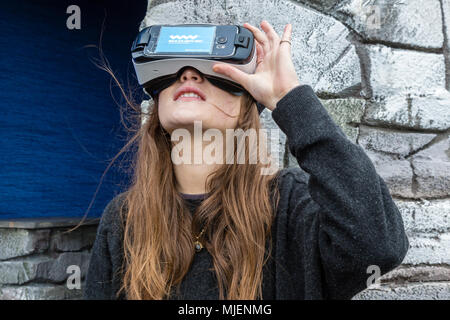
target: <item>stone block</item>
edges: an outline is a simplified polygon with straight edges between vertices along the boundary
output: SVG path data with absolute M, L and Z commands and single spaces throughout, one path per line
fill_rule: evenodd
M 424 200 L 411 201 L 401 200 L 394 200 L 401 213 L 405 226 L 406 231 L 409 235 L 414 236 L 419 234 L 430 235 L 438 235 L 442 233 L 450 233 L 450 199 L 436 200 Z
M 436 134 L 409 133 L 381 128 L 374 128 L 362 125 L 359 128 L 359 133 L 358 142 L 364 149 L 368 149 L 379 152 L 398 155 L 404 158 L 408 155 L 422 148 L 435 138 Z
M 446 281 L 450 281 L 450 266 L 419 266 L 415 267 L 401 267 L 394 270 L 384 275 L 380 278 L 381 282 L 390 284 L 399 283 L 429 282 Z
M 365 106 L 365 100 L 348 98 L 349 99 L 343 99 L 321 100 L 323 105 L 333 120 L 343 131 L 350 140 L 355 144 L 359 131 L 356 125 L 360 123 L 364 112 Z
M 10 284 L 19 285 L 34 281 L 42 281 L 56 283 L 60 283 L 66 280 L 68 276 L 67 268 L 72 265 L 80 266 L 81 278 L 84 278 L 88 267 L 90 256 L 89 252 L 69 252 L 60 254 L 56 257 L 52 255 L 42 255 L 24 258 L 20 260 L 4 261 L 0 262 L 0 284 Z
M 322 12 L 327 12 L 337 6 L 343 0 L 293 0 L 300 4 L 314 8 Z
M 363 61 L 363 88 L 367 96 L 380 99 L 396 95 L 401 95 L 414 94 L 418 95 L 425 94 L 436 88 L 445 89 L 445 67 L 444 56 L 440 54 L 419 52 L 410 50 L 395 49 L 381 45 L 365 45 L 357 47 L 358 52 Z
M 381 286 L 378 288 L 364 290 L 352 298 L 354 300 L 450 300 L 450 283 L 442 282 L 444 283 L 437 282 L 435 283 L 418 283 L 396 286 L 392 287 L 388 286 Z
M 399 46 L 405 46 L 432 49 L 438 49 L 442 48 L 443 42 L 441 9 L 439 0 L 410 0 L 406 1 L 400 0 L 376 0 L 372 1 L 358 0 L 353 0 L 349 1 L 342 1 L 343 5 L 338 8 L 332 15 L 344 22 L 361 35 L 364 39 L 368 40 L 393 43 Z
M 445 197 L 450 196 L 450 136 L 447 135 L 446 139 L 444 139 L 421 151 L 414 155 L 412 159 L 412 163 L 416 177 L 417 187 L 415 191 L 417 197 Z
M 27 257 L 20 260 L 4 261 L 0 262 L 0 284 L 16 284 L 20 285 L 34 280 L 40 276 L 43 272 L 41 271 L 45 269 L 53 263 L 53 258 L 49 256 L 40 255 L 33 257 Z
M 395 196 L 409 198 L 414 197 L 412 190 L 412 185 L 413 173 L 409 161 L 397 158 L 390 155 L 383 154 L 374 152 L 368 149 L 364 149 L 365 152 L 371 160 L 374 165 L 377 172 L 385 182 L 389 189 L 392 196 Z
M 262 128 L 266 130 L 267 144 L 268 151 L 272 154 L 276 164 L 280 167 L 284 166 L 283 165 L 283 161 L 285 154 L 285 150 L 286 136 L 283 131 L 279 128 L 273 119 L 271 115 L 272 112 L 268 109 L 264 109 L 260 116 L 260 119 Z
M 355 47 L 353 45 L 349 45 L 346 50 L 341 53 L 341 56 L 328 66 L 328 69 L 319 76 L 313 88 L 319 96 L 331 94 L 340 97 L 361 97 L 361 85 L 360 81 L 361 77 L 361 71 L 359 65 L 359 59 L 357 55 Z
M 0 228 L 0 260 L 4 260 L 8 259 L 46 251 L 49 246 L 49 240 L 50 230 L 46 229 L 33 230 L 10 228 Z
M 405 264 L 415 265 L 428 264 L 443 264 L 450 265 L 450 233 L 444 233 L 442 234 L 419 235 L 412 234 L 408 234 L 410 245 L 409 250 L 403 262 Z
M 70 232 L 66 232 L 66 230 L 55 230 L 51 237 L 50 244 L 51 250 L 60 251 L 79 251 L 89 247 L 93 245 L 96 236 L 97 226 L 95 225 L 93 226 L 83 226 Z
M 417 185 L 415 192 L 415 197 L 433 198 L 437 197 L 441 198 L 450 196 L 450 162 L 434 161 L 424 161 L 416 160 L 418 161 L 413 161 L 414 171 L 416 175 Z
M 381 101 L 373 101 L 367 104 L 367 112 L 364 118 L 365 122 L 370 124 L 403 127 L 412 129 L 444 131 L 450 129 L 450 92 L 442 88 L 434 88 L 429 94 L 419 95 L 410 95 L 409 97 L 401 94 L 394 94 Z
M 443 17 L 443 24 L 444 40 L 444 44 L 443 49 L 446 60 L 446 89 L 450 91 L 450 0 L 440 0 L 441 2 L 441 6 Z
M 8 286 L 0 287 L 0 300 L 77 300 L 82 298 L 82 290 L 78 289 L 69 290 L 65 285 L 61 285 L 55 286 L 55 285 L 39 283 L 40 284 L 32 284 L 24 286 Z
M 69 266 L 74 265 L 80 267 L 81 274 L 81 278 L 84 278 L 87 272 L 88 267 L 90 258 L 90 254 L 86 252 L 67 252 L 60 254 L 46 270 L 42 270 L 43 274 L 49 281 L 56 282 L 61 282 L 66 280 L 68 276 L 67 269 Z

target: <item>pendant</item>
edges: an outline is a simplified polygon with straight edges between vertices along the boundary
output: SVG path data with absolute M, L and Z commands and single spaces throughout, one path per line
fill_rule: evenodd
M 196 252 L 200 252 L 202 250 L 203 246 L 198 240 L 194 242 L 194 245 Z

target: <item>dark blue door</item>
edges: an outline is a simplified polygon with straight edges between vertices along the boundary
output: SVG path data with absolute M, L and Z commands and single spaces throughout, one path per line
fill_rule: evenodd
M 124 80 L 130 78 L 131 84 L 135 85 L 129 51 L 133 39 L 145 14 L 147 1 L 29 1 L 2 1 L 0 10 L 0 218 L 75 216 L 82 216 L 87 209 L 102 175 L 110 160 L 124 144 L 126 135 L 121 126 L 118 108 L 111 97 L 109 75 L 97 68 L 89 59 L 98 58 L 98 50 L 85 46 L 98 45 L 103 22 L 103 50 L 117 76 Z M 89 216 L 99 216 L 110 199 L 125 189 L 130 179 L 117 165 L 106 174 Z M 78 5 L 81 10 L 81 30 L 68 30 L 66 26 L 67 15 L 66 10 L 69 5 Z M 113 88 L 113 94 L 118 97 L 118 90 Z

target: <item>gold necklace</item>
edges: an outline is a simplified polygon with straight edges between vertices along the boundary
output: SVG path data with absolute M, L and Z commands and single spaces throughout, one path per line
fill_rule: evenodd
M 200 234 L 195 237 L 194 246 L 194 247 L 196 251 L 196 252 L 200 252 L 202 250 L 203 246 L 202 244 L 199 240 L 200 237 L 202 236 L 206 229 L 206 227 L 205 227 L 201 230 Z

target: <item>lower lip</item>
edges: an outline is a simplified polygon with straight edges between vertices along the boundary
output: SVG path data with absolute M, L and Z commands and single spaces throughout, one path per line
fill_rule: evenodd
M 179 100 L 186 101 L 204 101 L 200 98 L 194 97 L 180 97 L 175 101 L 181 101 Z

